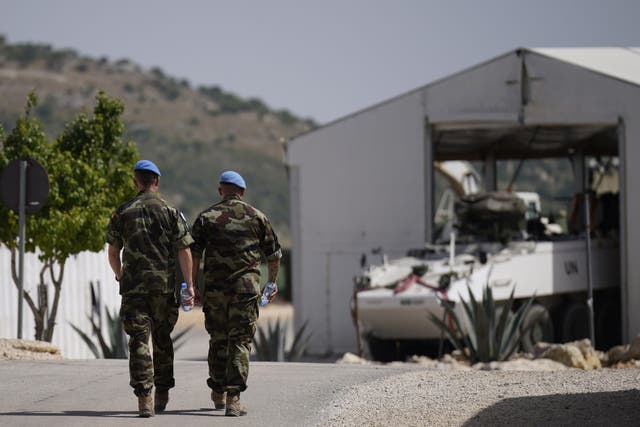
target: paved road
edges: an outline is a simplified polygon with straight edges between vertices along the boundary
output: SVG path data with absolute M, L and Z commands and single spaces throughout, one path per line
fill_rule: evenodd
M 146 420 L 137 417 L 137 401 L 128 384 L 127 360 L 99 360 L 77 361 L 58 361 L 0 361 L 0 426 L 124 426 L 129 425 L 188 426 L 213 425 L 256 426 L 311 426 L 322 425 L 322 410 L 328 408 L 336 393 L 347 393 L 351 386 L 384 377 L 403 373 L 416 368 L 401 366 L 365 366 L 307 363 L 252 362 L 248 389 L 242 396 L 243 402 L 249 409 L 249 415 L 236 419 L 225 418 L 223 411 L 213 411 L 205 381 L 207 373 L 206 361 L 176 361 L 176 386 L 171 392 L 171 400 L 165 414 Z

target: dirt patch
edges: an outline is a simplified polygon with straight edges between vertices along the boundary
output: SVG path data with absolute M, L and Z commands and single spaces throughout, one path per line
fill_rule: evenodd
M 59 348 L 47 342 L 16 339 L 0 339 L 0 360 L 59 360 L 63 358 L 60 352 Z

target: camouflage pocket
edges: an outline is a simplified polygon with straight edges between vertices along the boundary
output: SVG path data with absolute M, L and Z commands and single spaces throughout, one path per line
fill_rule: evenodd
M 128 335 L 133 336 L 142 334 L 146 334 L 150 332 L 150 320 L 147 315 L 142 313 L 138 314 L 134 314 L 128 313 L 123 318 L 123 329 Z
M 234 302 L 229 307 L 229 316 L 230 322 L 236 325 L 248 327 L 256 322 L 258 317 L 258 296 L 254 294 L 240 294 Z
M 120 316 L 125 332 L 129 335 L 136 335 L 148 332 L 150 328 L 150 320 L 149 316 L 146 312 L 146 302 L 144 299 L 136 298 L 123 298 L 120 310 Z

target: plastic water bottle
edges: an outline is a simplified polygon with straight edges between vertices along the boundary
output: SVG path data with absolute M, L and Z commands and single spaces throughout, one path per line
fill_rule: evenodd
M 268 298 L 275 293 L 276 289 L 276 284 L 273 282 L 267 282 L 263 291 L 260 305 L 264 307 L 269 303 Z
M 193 307 L 193 303 L 189 304 L 185 303 L 191 296 L 188 291 L 187 289 L 187 285 L 184 281 L 181 285 L 181 289 L 180 293 L 181 299 L 181 305 L 183 309 L 183 311 L 187 312 L 191 310 Z

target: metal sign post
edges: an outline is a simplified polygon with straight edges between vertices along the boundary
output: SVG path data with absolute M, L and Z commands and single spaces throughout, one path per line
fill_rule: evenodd
M 34 158 L 20 158 L 10 162 L 0 176 L 0 195 L 4 204 L 10 209 L 19 215 L 19 226 L 18 235 L 19 241 L 18 289 L 18 315 L 17 338 L 22 339 L 24 283 L 24 258 L 26 238 L 26 215 L 35 213 L 43 207 L 47 199 L 49 188 L 48 176 L 45 170 Z
M 24 281 L 24 258 L 25 246 L 26 224 L 26 213 L 25 209 L 26 201 L 26 182 L 27 160 L 20 160 L 19 169 L 19 245 L 19 272 L 18 295 L 18 325 L 17 338 L 22 339 L 23 303 Z

